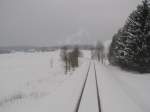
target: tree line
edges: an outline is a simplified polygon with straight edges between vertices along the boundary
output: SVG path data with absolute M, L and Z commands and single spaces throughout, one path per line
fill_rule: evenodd
M 66 75 L 71 69 L 75 70 L 74 69 L 79 66 L 79 56 L 81 56 L 81 53 L 78 47 L 76 45 L 73 49 L 69 49 L 67 48 L 69 47 L 65 46 L 61 48 L 61 57 L 64 63 L 65 71 Z
M 142 73 L 145 73 L 150 72 L 150 5 L 149 0 L 143 0 L 137 7 L 129 16 L 123 27 L 119 29 L 119 30 L 113 37 L 112 42 L 110 46 L 109 53 L 109 61 L 112 65 L 116 65 L 122 68 L 122 69 L 134 71 Z

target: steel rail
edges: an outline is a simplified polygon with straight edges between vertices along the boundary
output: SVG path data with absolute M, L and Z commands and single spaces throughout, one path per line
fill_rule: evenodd
M 95 66 L 95 62 L 94 64 L 94 68 L 95 74 L 95 79 L 97 92 L 97 96 L 98 106 L 99 112 L 101 112 L 101 110 L 100 97 L 99 88 L 97 79 L 97 75 Z
M 84 79 L 84 84 L 83 84 L 81 92 L 78 100 L 75 108 L 74 112 L 78 112 L 79 110 L 79 106 L 80 108 L 81 101 L 85 87 L 87 81 L 90 68 L 91 64 L 91 62 L 90 62 L 86 76 L 85 81 Z

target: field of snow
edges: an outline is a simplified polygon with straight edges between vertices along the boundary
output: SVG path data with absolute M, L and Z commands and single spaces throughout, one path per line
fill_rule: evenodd
M 53 91 L 60 84 L 66 79 L 65 75 L 63 74 L 63 70 L 58 56 L 58 52 L 50 52 L 48 53 L 22 53 L 6 54 L 0 55 L 0 102 L 0 106 L 6 105 L 10 103 L 14 103 L 23 99 L 32 98 L 38 98 L 46 95 Z M 53 68 L 57 68 L 57 72 L 55 69 Z
M 96 81 L 94 65 L 95 63 L 96 72 L 98 81 L 101 109 L 102 112 L 150 112 L 150 108 L 149 104 L 150 100 L 149 93 L 150 95 L 150 74 L 143 74 L 143 75 L 131 73 L 119 70 L 118 68 L 107 65 L 103 65 L 96 61 L 90 59 L 90 51 L 82 51 L 83 55 L 80 59 L 80 67 L 75 69 L 75 71 L 72 71 L 65 75 L 64 66 L 60 58 L 60 50 L 50 52 L 45 52 L 25 53 L 21 52 L 9 54 L 1 54 L 0 57 L 0 112 L 75 112 L 81 93 L 84 83 L 86 77 L 88 75 L 82 98 L 80 103 L 79 112 L 98 112 L 98 103 L 96 85 Z M 89 64 L 91 66 L 88 73 Z
M 60 58 L 60 52 L 59 50 L 57 51 L 49 52 L 45 52 L 25 53 L 21 52 L 9 54 L 4 54 L 0 55 L 0 107 L 0 112 L 8 111 L 12 112 L 12 108 L 9 108 L 9 106 L 20 105 L 26 101 L 28 103 L 33 101 L 37 102 L 37 99 L 41 100 L 39 99 L 49 96 L 57 90 L 64 82 L 72 77 L 74 72 L 73 71 L 69 73 L 66 75 L 64 72 L 64 66 Z M 83 63 L 88 62 L 83 60 L 88 60 L 90 52 L 82 52 L 85 57 L 84 59 L 80 58 L 80 65 L 82 66 Z M 85 66 L 86 69 L 89 66 Z M 85 71 L 83 70 L 79 70 L 83 72 Z M 82 83 L 84 81 L 79 81 Z M 22 106 L 16 106 L 20 108 L 20 107 Z M 84 78 L 80 79 L 84 80 Z M 36 102 L 35 105 L 37 104 Z

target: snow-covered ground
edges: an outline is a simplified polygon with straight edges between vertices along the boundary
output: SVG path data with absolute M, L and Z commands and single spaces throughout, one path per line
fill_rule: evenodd
M 145 74 L 143 75 L 130 73 L 123 71 L 119 70 L 118 68 L 107 65 L 102 65 L 96 61 L 90 60 L 90 51 L 83 51 L 83 57 L 80 58 L 80 67 L 71 72 L 66 75 L 64 72 L 63 64 L 60 58 L 60 52 L 58 49 L 57 51 L 47 52 L 24 53 L 20 53 L 4 54 L 0 55 L 0 112 L 75 112 L 75 108 L 76 108 L 87 73 L 90 62 L 91 62 L 89 73 L 81 101 L 79 109 L 80 112 L 98 112 L 98 108 L 96 88 L 95 77 L 94 64 L 95 62 L 96 73 L 97 73 L 99 89 L 100 97 L 101 108 L 102 112 L 150 112 L 150 108 L 149 104 L 150 100 L 149 93 L 150 95 L 150 74 Z
M 63 72 L 63 70 L 61 66 L 60 60 L 58 56 L 58 51 L 55 52 L 41 53 L 22 53 L 6 54 L 0 55 L 0 101 L 0 105 L 1 105 L 6 102 L 8 102 L 4 100 L 8 100 L 18 96 L 23 97 L 27 97 L 32 96 L 37 97 L 41 95 L 51 91 L 53 89 L 58 85 L 58 80 L 60 84 L 66 78 Z M 44 93 L 43 92 L 43 91 L 44 87 L 45 89 Z M 57 70 L 55 69 L 56 67 L 57 69 Z
M 88 61 L 90 57 L 90 52 L 88 51 L 83 51 L 83 56 L 85 56 L 85 58 L 81 58 L 80 61 L 80 66 L 81 66 L 80 70 L 74 71 L 71 72 L 66 75 L 64 72 L 64 66 L 60 58 L 60 51 L 59 50 L 57 51 L 51 52 L 47 52 L 25 53 L 20 53 L 4 54 L 0 55 L 0 108 L 0 112 L 16 112 L 28 110 L 28 111 L 37 110 L 43 109 L 46 111 L 58 109 L 62 109 L 57 107 L 58 104 L 56 106 L 52 103 L 58 103 L 64 102 L 67 98 L 68 96 L 69 95 L 65 93 L 70 93 L 70 98 L 75 98 L 74 94 L 75 94 L 74 90 L 79 89 L 77 92 L 80 92 L 81 87 L 84 79 L 84 75 L 82 74 L 86 74 L 89 63 Z M 48 103 L 47 108 L 45 108 L 45 103 Z M 76 100 L 78 98 L 78 94 L 76 94 Z M 41 108 L 41 107 L 43 103 L 44 108 Z M 67 82 L 68 83 L 64 85 L 64 81 L 65 83 Z M 74 76 L 74 79 L 70 78 Z M 77 85 L 77 80 L 79 80 Z M 55 92 L 56 90 L 60 92 Z M 37 105 L 41 105 L 39 106 L 37 108 Z M 51 106 L 50 103 L 51 103 L 53 104 Z M 78 84 L 80 85 L 78 88 Z M 62 100 L 60 99 L 65 98 Z M 61 107 L 64 108 L 64 106 Z M 62 89 L 65 88 L 67 89 Z M 70 88 L 71 90 L 68 89 Z
M 96 66 L 96 70 L 97 70 L 99 86 L 100 90 L 101 102 L 101 108 L 103 112 L 150 112 L 150 96 L 149 98 L 150 92 L 150 74 L 146 74 L 140 75 L 142 74 L 136 74 L 123 71 L 119 70 L 119 69 L 114 67 L 101 65 L 97 63 Z

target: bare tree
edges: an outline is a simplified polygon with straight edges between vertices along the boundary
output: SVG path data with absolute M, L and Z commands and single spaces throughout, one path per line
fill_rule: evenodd
M 100 60 L 103 64 L 104 54 L 104 47 L 102 43 L 103 42 L 98 41 L 96 45 L 96 48 L 95 53 L 98 60 L 99 62 Z
M 78 47 L 77 46 L 73 48 L 73 49 L 69 51 L 67 47 L 66 46 L 62 48 L 61 51 L 61 57 L 63 61 L 65 64 L 65 72 L 67 75 L 67 72 L 71 70 L 72 67 L 73 69 L 79 66 L 79 56 L 81 56 L 81 53 Z
M 60 54 L 63 61 L 64 61 L 65 65 L 65 72 L 67 75 L 68 67 L 68 61 L 67 48 L 66 46 L 65 46 L 61 48 L 61 54 Z

